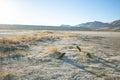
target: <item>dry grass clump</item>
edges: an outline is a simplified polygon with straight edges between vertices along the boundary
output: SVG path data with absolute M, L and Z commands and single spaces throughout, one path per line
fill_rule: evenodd
M 58 49 L 56 48 L 50 48 L 45 52 L 48 54 L 54 54 L 58 52 Z
M 14 72 L 8 71 L 10 72 L 6 72 L 1 75 L 1 79 L 0 80 L 15 80 L 16 75 L 15 74 Z
M 37 31 L 37 33 L 51 33 L 49 34 L 56 32 L 52 30 L 39 30 L 41 31 Z
M 43 57 L 50 56 L 52 58 L 57 58 L 60 53 L 59 51 L 58 53 L 58 48 L 54 47 L 52 47 L 47 49 L 43 52 L 46 53 L 38 57 Z
M 1 59 L 4 58 L 8 58 L 6 57 L 13 58 L 17 58 L 25 56 L 25 51 L 17 50 L 15 51 L 13 51 L 4 53 L 0 53 L 0 57 Z
M 4 52 L 15 51 L 15 50 L 28 48 L 28 44 L 24 42 L 22 42 L 22 39 L 18 37 L 6 37 L 8 38 L 4 38 L 0 39 L 0 52 Z
M 58 48 L 54 47 L 52 48 L 50 48 L 46 51 L 47 55 L 48 55 L 52 58 L 58 59 L 62 59 L 63 57 L 66 53 L 63 53 L 59 52 Z

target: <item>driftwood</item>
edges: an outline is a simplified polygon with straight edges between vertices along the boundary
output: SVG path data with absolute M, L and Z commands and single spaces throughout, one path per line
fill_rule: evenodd
M 78 46 L 75 47 L 80 51 L 78 52 L 81 52 L 81 48 Z
M 66 53 L 62 53 L 57 59 L 62 59 L 63 57 Z

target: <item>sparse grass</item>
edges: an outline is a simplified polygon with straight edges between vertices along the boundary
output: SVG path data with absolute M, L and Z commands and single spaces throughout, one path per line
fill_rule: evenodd
M 37 31 L 37 33 L 54 33 L 56 31 L 52 30 L 39 30 L 41 31 Z
M 66 53 L 61 53 L 59 50 L 59 48 L 53 47 L 54 48 L 50 48 L 45 52 L 46 54 L 46 56 L 50 56 L 52 58 L 58 59 L 62 59 L 65 54 Z
M 1 75 L 1 80 L 14 80 L 14 79 L 16 76 L 14 72 L 8 71 L 10 72 L 6 72 Z
M 120 80 L 120 76 L 108 76 L 103 79 L 105 80 Z
M 41 31 L 40 33 L 34 34 L 25 35 L 15 36 L 3 38 L 0 38 L 0 57 L 2 53 L 6 54 L 7 53 L 11 53 L 11 55 L 20 55 L 18 54 L 13 54 L 14 51 L 24 50 L 23 51 L 30 48 L 28 47 L 31 45 L 36 45 L 37 44 L 37 40 L 38 41 L 45 38 L 57 38 L 64 37 L 68 37 L 79 36 L 76 34 L 55 34 L 57 33 L 53 34 L 53 31 Z M 51 50 L 52 53 L 55 53 L 56 51 L 56 49 Z
M 6 57 L 13 58 L 17 57 L 15 58 L 22 57 L 25 55 L 25 51 L 17 50 L 15 51 L 13 51 L 4 53 L 0 53 L 0 58 L 8 58 Z

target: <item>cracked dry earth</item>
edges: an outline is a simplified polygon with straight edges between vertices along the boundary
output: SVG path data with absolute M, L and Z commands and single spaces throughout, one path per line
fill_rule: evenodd
M 17 76 L 14 76 L 13 80 L 120 80 L 120 52 L 119 47 L 120 49 L 120 42 L 119 44 L 120 38 L 119 36 L 110 36 L 100 35 L 86 34 L 82 34 L 76 37 L 56 38 L 48 38 L 40 40 L 37 45 L 33 45 L 31 46 L 29 51 L 27 51 L 27 55 L 26 56 L 19 59 L 12 59 L 7 63 L 5 65 L 5 63 L 1 65 L 1 73 L 4 72 L 11 71 Z M 44 53 L 51 47 L 57 48 L 59 52 L 64 52 L 66 53 L 64 57 L 61 59 L 56 59 L 48 54 Z M 86 53 L 88 53 L 92 55 L 92 58 L 88 58 L 86 57 Z M 81 48 L 82 52 L 79 52 L 76 47 L 77 46 L 78 46 Z

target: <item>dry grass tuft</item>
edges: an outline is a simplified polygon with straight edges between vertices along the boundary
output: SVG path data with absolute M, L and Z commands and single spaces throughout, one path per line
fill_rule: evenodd
M 51 58 L 58 59 L 62 59 L 66 53 L 63 53 L 59 52 L 58 48 L 59 50 L 59 48 L 54 47 L 56 48 L 52 47 L 54 48 L 49 48 L 46 52 L 46 56 L 50 56 Z
M 8 58 L 6 57 L 13 58 L 17 58 L 25 56 L 25 51 L 18 50 L 16 51 L 3 53 L 0 53 L 0 58 Z
M 8 71 L 10 72 L 6 72 L 1 75 L 2 80 L 14 80 L 16 76 L 14 72 Z
M 37 31 L 37 33 L 54 33 L 56 31 L 52 30 L 39 30 L 41 31 Z
M 58 49 L 56 48 L 50 48 L 45 52 L 48 54 L 54 54 L 58 52 Z

